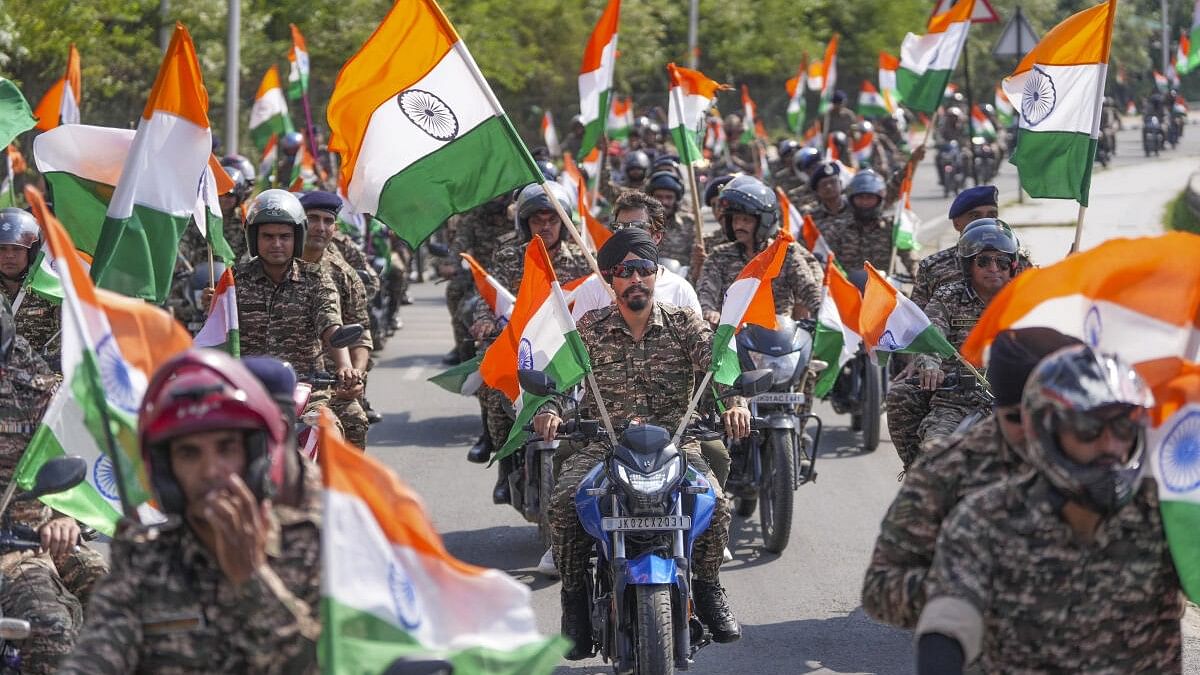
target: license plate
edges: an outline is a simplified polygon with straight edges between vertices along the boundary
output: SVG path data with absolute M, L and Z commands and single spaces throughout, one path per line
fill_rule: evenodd
M 768 392 L 754 396 L 752 400 L 757 403 L 778 404 L 803 404 L 806 396 L 802 393 Z
M 646 531 L 669 530 L 686 530 L 691 528 L 691 517 L 686 515 L 671 515 L 667 516 L 639 517 L 608 517 L 602 518 L 602 531 Z

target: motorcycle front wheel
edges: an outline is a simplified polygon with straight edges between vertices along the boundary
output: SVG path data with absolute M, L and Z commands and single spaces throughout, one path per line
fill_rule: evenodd
M 863 438 L 862 448 L 865 453 L 875 452 L 879 444 L 882 421 L 883 382 L 880 366 L 872 363 L 865 363 L 865 387 L 863 393 L 861 426 Z
M 669 675 L 675 672 L 674 663 L 674 642 L 671 595 L 671 586 L 664 584 L 635 586 L 635 660 L 635 675 Z
M 794 447 L 794 435 L 790 430 L 778 429 L 770 432 L 764 458 L 764 467 L 759 490 L 761 502 L 760 525 L 766 551 L 778 554 L 786 548 L 790 538 L 795 480 Z

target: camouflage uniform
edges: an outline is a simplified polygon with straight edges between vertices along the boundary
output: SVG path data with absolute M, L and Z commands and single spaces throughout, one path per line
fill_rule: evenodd
M 903 482 L 884 519 L 864 581 L 862 593 L 862 607 L 872 618 L 906 629 L 914 628 L 925 602 L 924 583 L 934 556 L 937 535 L 950 511 L 969 494 L 1030 469 L 1020 455 L 1009 446 L 1000 433 L 994 416 L 990 415 L 963 433 L 933 440 L 924 446 L 922 455 L 907 471 Z
M 955 245 L 930 255 L 920 261 L 910 298 L 922 309 L 926 306 L 936 290 L 942 286 L 955 281 L 960 281 L 964 278 L 960 260 L 957 255 L 957 246 Z M 1018 252 L 1017 274 L 1034 267 L 1027 251 L 1022 247 Z
M 341 325 L 356 323 L 366 328 L 370 326 L 365 288 L 358 275 L 334 248 L 326 248 L 318 264 L 331 279 L 337 289 L 341 311 Z M 346 440 L 361 449 L 365 450 L 369 423 L 359 398 L 340 398 L 335 395 L 330 401 L 329 406 L 341 422 Z M 364 347 L 369 350 L 373 347 L 372 338 L 369 330 L 365 330 L 361 339 L 350 347 Z M 324 360 L 324 371 L 332 373 L 338 369 L 332 358 L 327 355 Z
M 690 263 L 695 239 L 695 218 L 688 212 L 678 211 L 672 219 L 668 220 L 663 238 L 657 247 L 660 258 L 672 258 L 685 266 Z
M 818 203 L 816 194 L 807 181 L 799 183 L 797 186 L 787 191 L 787 197 L 792 204 L 803 213 L 808 212 L 812 212 L 817 207 Z
M 379 292 L 380 282 L 378 275 L 366 257 L 363 251 L 354 240 L 347 234 L 339 230 L 332 237 L 330 248 L 337 251 L 343 259 L 356 273 L 362 271 L 366 273 L 364 277 L 360 279 L 364 286 L 367 303 Z
M 169 675 L 212 673 L 316 673 L 317 608 L 320 600 L 320 568 L 321 486 L 319 472 L 312 463 L 305 463 L 304 494 L 300 506 L 272 505 L 267 548 L 270 573 L 257 575 L 237 589 L 228 582 L 213 555 L 201 544 L 188 525 L 176 516 L 161 525 L 139 526 L 123 521 L 112 544 L 112 572 L 97 588 L 88 611 L 87 622 L 74 651 L 59 672 L 87 674 L 150 673 Z
M 655 302 L 650 319 L 641 340 L 636 342 L 616 305 L 587 312 L 576 326 L 590 356 L 596 381 L 615 427 L 636 420 L 674 430 L 686 410 L 696 383 L 695 372 L 706 372 L 711 362 L 712 330 L 693 310 Z M 605 457 L 604 446 L 596 442 L 565 458 L 558 476 L 548 515 L 553 533 L 554 557 L 566 591 L 584 588 L 586 567 L 591 546 L 574 507 L 574 494 L 582 478 Z M 711 526 L 695 543 L 693 561 L 694 576 L 705 581 L 717 581 L 731 516 L 727 499 L 719 492 Z M 698 441 L 686 437 L 679 448 L 686 453 L 689 462 L 716 484 L 715 478 L 701 455 Z M 598 410 L 591 395 L 584 399 L 582 412 L 587 418 L 598 419 Z
M 791 316 L 796 305 L 805 308 L 815 315 L 819 308 L 821 300 L 822 282 L 820 277 L 813 278 L 812 255 L 801 245 L 793 242 L 789 245 L 783 268 L 780 273 L 772 282 L 776 313 Z M 735 241 L 722 244 L 713 249 L 702 268 L 697 286 L 697 294 L 704 311 L 721 311 L 726 291 L 752 257 L 747 255 L 741 244 Z M 766 248 L 766 243 L 760 244 L 759 251 Z
M 829 132 L 832 133 L 840 131 L 846 134 L 848 139 L 852 136 L 852 129 L 857 121 L 856 115 L 851 110 L 844 106 L 834 109 L 830 109 L 827 114 L 829 122 Z
M 936 327 L 956 349 L 961 345 L 977 322 L 986 306 L 969 284 L 959 281 L 944 286 L 935 292 L 925 311 L 932 325 Z M 952 434 L 965 416 L 972 410 L 991 408 L 973 386 L 973 377 L 965 371 L 958 374 L 961 388 L 935 391 L 930 400 L 930 412 L 920 424 L 918 431 L 921 441 Z M 940 367 L 946 375 L 958 371 L 957 361 L 943 362 L 942 358 L 935 355 L 921 354 L 914 359 L 917 370 Z
M 457 266 L 458 272 L 447 284 L 446 295 L 447 306 L 450 313 L 456 348 L 462 353 L 463 348 L 472 340 L 463 322 L 459 319 L 461 303 L 476 292 L 473 277 L 469 270 L 462 268 L 463 261 L 460 254 L 467 253 L 476 259 L 485 269 L 494 275 L 495 255 L 503 248 L 517 243 L 517 236 L 510 221 L 502 213 L 498 216 L 489 215 L 484 205 L 468 212 L 458 220 L 454 238 L 449 247 L 449 255 L 443 262 Z M 515 295 L 517 291 L 516 287 L 507 288 Z
M 937 632 L 959 640 L 968 663 L 974 661 L 983 673 L 1178 673 L 1182 670 L 1180 618 L 1184 611 L 1179 582 L 1164 535 L 1155 482 L 1145 480 L 1134 500 L 1103 520 L 1090 541 L 1082 539 L 1060 516 L 1062 498 L 1042 476 L 1035 474 L 1012 478 L 970 494 L 952 511 L 938 537 L 936 552 L 925 586 L 927 600 L 916 629 L 918 635 Z
M 322 335 L 329 327 L 342 325 L 342 316 L 338 292 L 330 276 L 319 266 L 295 258 L 280 284 L 276 284 L 266 275 L 261 258 L 255 258 L 235 265 L 233 272 L 237 289 L 241 356 L 266 355 L 290 362 L 301 381 L 322 370 Z M 330 389 L 314 390 L 310 398 L 308 411 L 329 400 Z
M 877 269 L 886 274 L 890 262 L 893 240 L 893 224 L 891 218 L 879 217 L 864 223 L 857 219 L 851 206 L 846 204 L 840 213 L 832 214 L 822 205 L 817 205 L 812 214 L 816 226 L 841 264 L 848 272 L 862 270 L 864 262 L 869 261 Z M 897 259 L 911 275 L 916 267 L 910 250 L 897 250 Z
M 26 288 L 20 306 L 14 309 L 14 319 L 17 332 L 28 341 L 32 349 L 38 353 L 55 373 L 61 373 L 61 340 L 60 329 L 61 308 Z M 21 294 L 20 289 L 10 292 L 5 284 L 0 284 L 0 289 L 11 304 Z

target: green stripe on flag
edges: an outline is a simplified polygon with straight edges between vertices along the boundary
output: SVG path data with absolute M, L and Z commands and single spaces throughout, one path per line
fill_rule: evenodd
M 932 354 L 947 358 L 956 358 L 957 350 L 948 341 L 936 326 L 930 325 L 919 333 L 908 346 L 902 349 L 896 350 L 901 353 Z
M 136 204 L 130 218 L 106 218 L 96 249 L 91 275 L 97 286 L 133 297 L 138 297 L 158 303 L 164 302 L 170 289 L 180 240 L 193 215 L 176 216 Z
M 250 129 L 250 135 L 253 143 L 260 153 L 264 151 L 272 135 L 277 135 L 281 137 L 286 133 L 294 131 L 294 128 L 289 116 L 285 114 L 278 114 L 266 120 L 258 126 Z
M 565 342 L 543 370 L 556 384 L 558 391 L 566 392 L 581 382 L 586 374 L 591 371 L 591 364 L 584 344 L 577 331 L 573 330 L 563 335 Z M 492 463 L 504 458 L 521 447 L 527 439 L 527 433 L 523 427 L 531 421 L 541 407 L 552 400 L 552 397 L 537 397 L 521 391 L 521 405 L 509 435 L 501 449 L 493 456 Z
M 1173 501 L 1160 498 L 1160 510 L 1169 546 L 1182 587 L 1188 597 L 1194 601 L 1200 601 L 1200 504 L 1188 501 Z
M 720 324 L 713 334 L 712 361 L 710 369 L 714 374 L 712 379 L 721 384 L 732 385 L 741 373 L 741 369 L 735 345 L 731 344 L 735 333 L 735 327 L 728 324 Z
M 467 211 L 507 191 L 544 180 L 507 117 L 497 116 L 476 127 L 446 146 L 409 166 L 388 180 L 380 194 L 378 211 L 374 217 L 387 224 L 414 249 L 426 239 L 452 215 Z
M 813 349 L 813 358 L 827 362 L 828 366 L 820 375 L 816 381 L 813 396 L 819 398 L 825 397 L 832 389 L 836 381 L 841 368 L 839 360 L 844 344 L 844 338 L 841 331 L 832 329 L 822 324 L 818 324 L 814 338 Z
M 17 86 L 9 80 L 0 76 L 0 147 L 7 147 L 20 134 L 34 127 L 37 122 L 27 101 Z
M 223 261 L 227 267 L 236 264 L 236 256 L 225 237 L 224 230 L 224 222 L 222 218 L 218 218 L 214 213 L 206 209 L 206 221 L 207 239 L 215 257 Z
M 44 176 L 48 184 L 56 215 L 63 224 L 77 249 L 90 254 L 94 254 L 106 216 L 107 210 L 114 191 L 114 186 L 89 180 L 64 172 L 47 172 Z
M 135 413 L 130 413 L 117 409 L 106 395 L 96 354 L 89 350 L 83 350 L 78 368 L 71 376 L 70 390 L 84 412 L 84 424 L 100 449 L 111 457 L 115 469 L 121 470 L 130 508 L 151 500 L 151 496 L 145 488 L 146 482 L 142 480 L 144 473 L 141 462 Z M 117 445 L 116 456 L 111 454 L 114 449 L 109 446 L 109 435 Z M 109 433 L 105 433 L 105 412 L 107 416 Z M 103 412 L 97 405 L 98 400 L 107 408 Z
M 103 496 L 99 494 L 89 481 L 84 482 L 65 492 L 46 495 L 40 498 L 43 503 L 61 513 L 71 517 L 109 536 L 114 535 L 117 522 L 121 516 Z M 50 428 L 42 424 L 31 439 L 14 472 L 14 479 L 22 490 L 31 490 L 34 484 L 37 472 L 46 461 L 67 454 Z
M 897 72 L 897 89 L 904 101 L 905 106 L 915 111 L 922 112 L 932 115 L 941 104 L 947 84 L 952 74 L 951 70 L 930 70 L 920 75 L 901 67 Z
M 1021 186 L 1032 197 L 1074 199 L 1084 206 L 1088 206 L 1092 169 L 1098 141 L 1083 133 L 1073 132 L 1039 132 L 1021 128 L 1018 134 L 1018 143 L 1009 161 L 1018 168 Z
M 598 146 L 601 139 L 605 135 L 608 116 L 611 108 L 611 89 L 602 92 L 600 96 L 599 117 L 585 125 L 578 156 L 581 159 L 586 157 L 592 149 Z
M 480 353 L 473 358 L 427 379 L 427 380 L 452 393 L 470 396 L 474 394 L 482 382 L 479 372 L 479 368 L 484 354 Z M 471 384 L 469 392 L 467 386 Z
M 569 647 L 567 640 L 560 635 L 516 647 L 506 651 L 481 647 L 472 647 L 456 650 L 432 650 L 422 645 L 413 635 L 390 623 L 371 614 L 342 604 L 327 596 L 321 599 L 322 636 L 319 642 L 319 659 L 323 672 L 345 675 L 377 675 L 401 657 L 413 660 L 444 659 L 452 663 L 454 675 L 547 675 L 554 670 Z
M 698 161 L 703 158 L 695 133 L 684 126 L 680 125 L 671 129 L 672 140 L 679 154 L 681 164 L 690 164 Z

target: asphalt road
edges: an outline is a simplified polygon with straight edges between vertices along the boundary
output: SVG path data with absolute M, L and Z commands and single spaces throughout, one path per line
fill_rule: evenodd
M 816 411 L 828 425 L 817 463 L 818 480 L 797 491 L 790 547 L 779 557 L 759 550 L 756 517 L 745 521 L 735 517 L 730 545 L 735 559 L 723 568 L 722 579 L 744 631 L 742 640 L 732 645 L 713 645 L 699 652 L 692 672 L 708 674 L 907 673 L 912 671 L 911 635 L 867 619 L 859 603 L 861 581 L 881 518 L 897 490 L 900 464 L 886 435 L 875 454 L 862 454 L 847 419 L 822 403 Z M 442 370 L 440 358 L 452 345 L 442 286 L 426 283 L 412 286 L 415 304 L 404 309 L 405 326 L 378 356 L 370 384 L 371 401 L 387 418 L 370 431 L 369 452 L 387 463 L 422 494 L 431 517 L 451 552 L 467 562 L 504 569 L 530 588 L 541 631 L 557 632 L 559 624 L 558 584 L 533 572 L 542 551 L 535 528 L 508 506 L 493 506 L 490 497 L 496 471 L 466 462 L 464 454 L 481 430 L 476 400 L 453 395 L 424 380 Z M 936 243 L 949 225 L 942 218 L 948 208 L 928 163 L 918 170 L 913 205 L 928 226 L 921 239 Z M 1121 133 L 1121 151 L 1109 172 L 1119 175 L 1142 164 L 1135 131 Z M 1193 128 L 1177 151 L 1160 160 L 1200 165 L 1200 133 Z M 1015 171 L 1005 164 L 998 179 L 1003 203 L 1016 199 Z M 610 673 L 598 659 L 560 667 L 557 674 Z M 1149 177 L 1140 188 L 1145 196 L 1163 200 L 1173 185 Z M 1200 663 L 1192 657 L 1188 672 L 1200 672 Z M 1191 637 L 1189 652 L 1199 648 Z M 1127 208 L 1142 208 L 1132 199 Z

